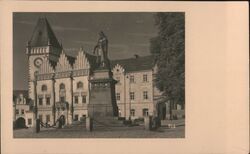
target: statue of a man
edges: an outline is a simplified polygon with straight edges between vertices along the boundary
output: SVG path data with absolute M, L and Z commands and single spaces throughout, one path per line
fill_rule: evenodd
M 107 63 L 108 57 L 108 40 L 104 33 L 101 31 L 99 34 L 99 38 L 96 46 L 95 47 L 93 52 L 98 55 L 97 59 L 97 63 L 100 64 L 101 67 L 105 67 Z

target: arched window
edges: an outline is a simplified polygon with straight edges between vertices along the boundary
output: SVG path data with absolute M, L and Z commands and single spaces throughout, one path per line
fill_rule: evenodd
M 82 89 L 83 87 L 83 83 L 82 82 L 78 82 L 77 85 L 77 89 Z
M 46 85 L 42 85 L 41 90 L 44 91 L 42 92 L 47 91 L 47 86 Z
M 61 91 L 62 90 L 65 90 L 65 84 L 61 83 L 59 87 Z

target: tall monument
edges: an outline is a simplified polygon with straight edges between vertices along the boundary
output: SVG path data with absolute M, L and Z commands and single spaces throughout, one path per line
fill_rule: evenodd
M 96 61 L 99 67 L 103 68 L 106 67 L 106 68 L 109 67 L 108 51 L 108 40 L 104 33 L 102 32 L 103 31 L 99 32 L 99 38 L 97 44 L 94 49 L 94 52 L 93 53 L 97 55 L 97 61 Z
M 90 83 L 91 87 L 90 88 L 90 99 L 88 107 L 88 115 L 95 119 L 95 118 L 99 118 L 117 116 L 118 114 L 118 108 L 116 103 L 115 92 L 115 85 L 116 81 L 113 79 L 110 67 L 110 63 L 108 57 L 108 40 L 104 33 L 101 31 L 99 34 L 99 38 L 96 46 L 95 47 L 93 52 L 97 55 L 97 61 L 96 59 L 97 67 L 93 72 L 93 75 L 91 76 Z

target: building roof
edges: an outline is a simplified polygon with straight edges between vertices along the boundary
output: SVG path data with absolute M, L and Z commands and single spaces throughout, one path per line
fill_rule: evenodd
M 46 18 L 45 17 L 43 18 L 39 18 L 35 28 L 33 32 L 32 36 L 29 42 L 29 45 L 32 47 L 36 47 L 47 46 L 49 42 L 52 46 L 59 48 L 61 48 L 61 45 L 59 43 Z
M 71 66 L 73 66 L 74 63 L 76 59 L 75 57 L 68 55 L 66 55 L 67 58 Z
M 97 56 L 93 55 L 89 53 L 85 52 L 87 58 L 92 69 L 95 69 L 97 67 L 96 60 L 97 60 Z
M 16 96 L 17 97 L 21 94 L 23 94 L 24 98 L 28 98 L 28 90 L 13 90 L 13 96 Z
M 146 70 L 151 70 L 154 66 L 154 58 L 151 54 L 150 56 L 137 57 L 133 58 L 117 60 L 112 60 L 111 63 L 111 68 L 113 68 L 118 64 L 122 66 L 125 70 L 126 72 L 130 72 Z
M 15 102 L 16 98 L 18 98 L 20 94 L 23 94 L 23 97 L 27 99 L 28 97 L 28 90 L 13 90 L 13 104 Z

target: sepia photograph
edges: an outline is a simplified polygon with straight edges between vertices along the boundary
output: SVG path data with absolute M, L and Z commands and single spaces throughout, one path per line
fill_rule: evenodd
M 249 154 L 249 20 L 249 8 L 247 2 L 205 2 L 133 1 L 0 1 L 0 16 L 1 20 L 0 33 L 0 75 L 1 81 L 0 104 L 1 116 L 0 120 L 1 140 L 0 150 L 4 154 L 117 154 L 121 153 L 134 154 L 232 154 Z
M 13 134 L 13 138 L 185 138 L 185 12 L 38 12 L 13 12 Z

